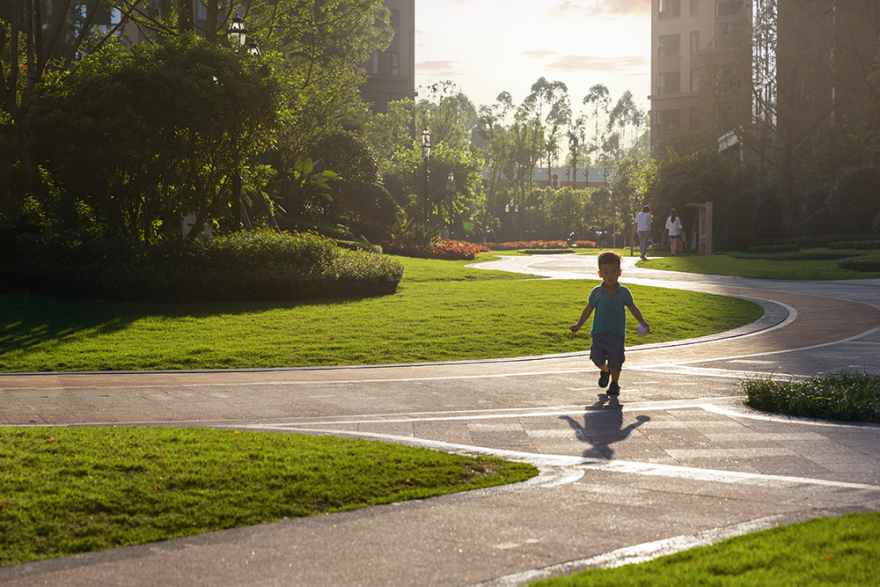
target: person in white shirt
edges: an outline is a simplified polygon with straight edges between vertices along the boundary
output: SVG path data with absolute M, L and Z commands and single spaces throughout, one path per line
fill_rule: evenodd
M 636 217 L 637 231 L 640 241 L 640 260 L 647 261 L 646 253 L 651 234 L 651 224 L 653 219 L 650 206 L 645 205 L 640 213 L 638 213 Z
M 673 257 L 677 255 L 678 247 L 678 243 L 681 236 L 682 224 L 679 216 L 677 218 L 676 209 L 671 209 L 669 217 L 666 222 L 666 229 L 668 230 L 671 243 L 671 249 Z

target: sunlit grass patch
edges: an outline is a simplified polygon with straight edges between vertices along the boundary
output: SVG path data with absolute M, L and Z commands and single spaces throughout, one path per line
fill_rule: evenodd
M 520 481 L 538 474 L 534 466 L 491 458 L 454 455 L 429 450 L 368 441 L 242 431 L 189 428 L 0 428 L 0 566 L 280 520 L 431 496 Z

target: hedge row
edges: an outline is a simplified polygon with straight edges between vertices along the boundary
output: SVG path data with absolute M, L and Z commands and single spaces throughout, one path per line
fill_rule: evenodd
M 268 230 L 185 242 L 169 242 L 158 245 L 101 241 L 83 242 L 46 241 L 36 240 L 26 243 L 14 265 L 4 267 L 0 279 L 14 284 L 20 289 L 69 297 L 129 301 L 162 302 L 238 301 L 289 300 L 334 297 L 357 297 L 395 293 L 404 273 L 400 263 L 376 253 L 342 250 L 334 242 L 312 234 L 279 234 Z
M 845 269 L 862 272 L 880 272 L 880 255 L 874 255 L 855 257 L 851 257 L 839 260 L 837 264 L 840 268 Z
M 863 241 L 853 241 L 833 242 L 829 244 L 829 248 L 834 249 L 843 249 L 866 250 L 880 250 L 880 240 L 867 240 Z
M 731 257 L 745 259 L 789 260 L 838 260 L 861 255 L 864 251 L 852 250 L 833 250 L 832 249 L 808 249 L 790 252 L 760 253 L 747 252 L 747 253 L 733 252 L 727 253 Z

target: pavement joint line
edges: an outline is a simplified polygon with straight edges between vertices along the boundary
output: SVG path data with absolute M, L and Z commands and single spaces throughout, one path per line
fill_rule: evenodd
M 708 405 L 707 401 L 727 402 L 739 398 L 739 396 L 725 396 L 716 398 L 683 400 L 673 400 L 661 402 L 638 402 L 616 406 L 605 406 L 600 408 L 573 406 L 561 406 L 557 408 L 517 408 L 498 410 L 451 412 L 433 412 L 410 414 L 373 414 L 360 417 L 342 416 L 338 419 L 329 418 L 303 419 L 297 422 L 275 422 L 271 426 L 306 426 L 353 424 L 383 424 L 417 422 L 506 419 L 515 418 L 529 418 L 568 415 L 580 415 L 585 412 L 599 412 L 613 410 L 619 410 L 623 412 L 646 411 L 659 411 L 703 408 Z
M 774 378 L 784 377 L 793 380 L 810 380 L 813 376 L 774 372 L 729 370 L 720 368 L 707 368 L 686 366 L 688 364 L 672 364 L 665 366 L 656 365 L 650 366 L 637 366 L 629 367 L 628 370 L 635 371 L 643 371 L 673 374 L 693 375 L 711 377 L 743 380 L 760 376 L 773 374 Z
M 471 585 L 467 587 L 512 587 L 529 584 L 538 580 L 571 575 L 588 569 L 599 568 L 609 568 L 640 563 L 700 546 L 707 546 L 729 538 L 767 529 L 788 523 L 791 516 L 778 514 L 745 522 L 707 530 L 691 535 L 682 535 L 670 538 L 623 548 L 590 558 L 580 559 L 514 574 Z
M 718 357 L 679 362 L 675 363 L 677 365 L 690 365 L 703 362 L 726 361 L 759 356 L 760 357 L 765 357 L 773 355 L 807 351 L 813 350 L 829 346 L 849 343 L 874 334 L 880 331 L 880 326 L 853 336 L 840 340 L 823 343 L 811 346 L 767 352 L 761 352 L 725 357 Z M 654 368 L 659 367 L 655 365 L 651 366 L 639 367 L 643 369 Z M 627 350 L 628 353 L 633 351 Z
M 584 474 L 575 477 L 569 472 L 572 467 L 580 467 L 584 470 L 600 470 L 619 473 L 734 484 L 747 484 L 768 487 L 780 487 L 794 485 L 810 485 L 846 489 L 874 491 L 880 492 L 880 485 L 873 485 L 813 478 L 730 471 L 662 464 L 620 460 L 612 460 L 562 455 L 552 455 L 445 442 L 414 437 L 367 432 L 311 428 L 296 431 L 378 440 L 460 454 L 490 456 L 530 463 L 542 470 L 547 467 L 561 467 L 565 472 L 557 477 L 568 479 L 567 483 L 577 482 Z M 288 428 L 278 428 L 274 426 L 248 426 L 247 430 L 273 430 L 290 432 Z M 561 485 L 562 481 L 554 479 L 555 486 Z

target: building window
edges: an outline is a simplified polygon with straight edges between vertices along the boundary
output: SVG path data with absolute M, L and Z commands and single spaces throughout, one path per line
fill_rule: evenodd
M 379 72 L 379 54 L 377 53 L 373 53 L 372 56 L 372 74 L 378 74 Z
M 655 125 L 658 132 L 668 132 L 675 128 L 680 128 L 680 110 L 665 110 L 655 111 Z
M 395 52 L 391 52 L 391 74 L 396 76 L 400 74 L 400 59 L 399 53 Z
M 680 81 L 681 77 L 680 72 L 668 72 L 664 73 L 658 74 L 657 84 L 658 94 L 671 94 L 680 92 Z
M 658 55 L 660 58 L 669 57 L 678 57 L 680 54 L 680 34 L 675 34 L 673 35 L 663 35 L 659 36 L 658 51 Z
M 689 126 L 690 130 L 698 130 L 700 126 L 699 115 L 699 108 L 690 108 L 688 113 L 689 115 Z
M 699 92 L 699 84 L 700 72 L 696 69 L 692 69 L 690 72 L 690 92 Z
M 201 2 L 196 2 L 196 20 L 203 21 L 207 21 L 207 9 L 206 5 Z
M 692 31 L 690 34 L 690 54 L 694 54 L 698 53 L 700 49 L 699 42 L 699 31 Z
M 743 11 L 743 0 L 716 0 L 716 16 L 730 16 L 738 14 Z
M 659 13 L 658 18 L 661 19 L 675 18 L 680 17 L 680 12 L 681 0 L 659 0 Z
M 393 29 L 395 37 L 398 37 L 400 34 L 400 12 L 397 10 L 391 10 L 391 14 L 390 23 Z
M 699 8 L 700 0 L 691 0 L 690 3 L 690 12 L 691 16 L 698 16 L 699 14 Z
M 731 24 L 726 22 L 724 23 L 716 23 L 715 28 L 715 45 L 717 49 L 719 41 L 726 37 L 730 34 Z

